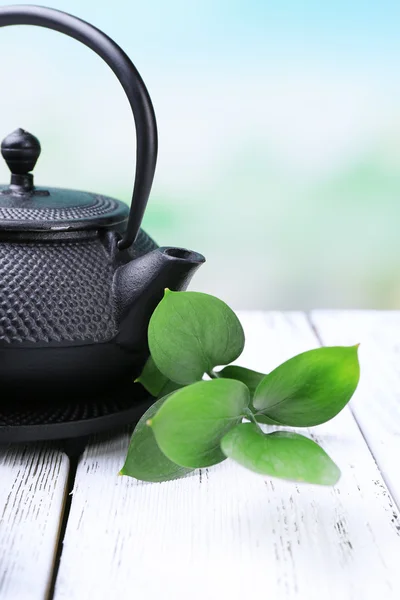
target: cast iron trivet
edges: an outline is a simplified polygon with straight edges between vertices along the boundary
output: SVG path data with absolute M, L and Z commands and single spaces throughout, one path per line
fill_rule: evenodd
M 154 400 L 141 385 L 130 382 L 121 389 L 115 389 L 107 394 L 88 399 L 75 395 L 66 398 L 52 397 L 37 399 L 12 399 L 2 398 L 0 404 L 0 443 L 9 443 L 79 438 L 127 425 L 134 425 Z

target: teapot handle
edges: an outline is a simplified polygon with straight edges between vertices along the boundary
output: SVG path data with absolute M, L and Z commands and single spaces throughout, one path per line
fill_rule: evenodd
M 93 50 L 107 63 L 119 80 L 128 98 L 135 119 L 137 150 L 135 179 L 130 212 L 126 231 L 117 246 L 122 250 L 128 248 L 135 241 L 144 213 L 152 185 L 157 159 L 157 127 L 154 111 L 150 97 L 141 76 L 125 52 L 109 37 L 97 28 L 78 18 L 58 10 L 32 5 L 0 7 L 0 27 L 12 25 L 31 25 L 43 27 L 63 33 L 79 41 Z

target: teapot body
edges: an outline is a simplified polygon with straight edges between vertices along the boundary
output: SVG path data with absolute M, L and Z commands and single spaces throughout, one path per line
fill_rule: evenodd
M 134 380 L 140 373 L 148 356 L 147 331 L 149 320 L 166 287 L 179 291 L 186 288 L 193 274 L 205 259 L 201 255 L 186 250 L 171 248 L 161 248 L 141 229 L 136 241 L 128 250 L 118 250 L 118 241 L 122 235 L 117 231 L 83 232 L 66 235 L 57 233 L 50 240 L 47 235 L 38 234 L 36 239 L 21 239 L 21 235 L 0 239 L 0 385 L 3 392 L 14 397 L 25 395 L 39 397 L 79 393 L 87 397 Z
M 113 277 L 117 268 L 157 248 L 156 244 L 142 229 L 135 244 L 128 250 L 119 253 L 116 248 L 118 234 L 114 232 L 82 232 L 74 237 L 59 235 L 51 240 L 39 235 L 36 240 L 0 240 L 0 344 L 8 346 L 22 343 L 28 345 L 32 343 L 36 346 L 51 344 L 86 344 L 107 342 L 115 337 L 118 328 L 113 289 Z
M 58 389 L 93 389 L 113 384 L 116 379 L 136 376 L 142 367 L 147 355 L 147 346 L 125 349 L 116 343 L 119 327 L 113 280 L 116 269 L 157 248 L 155 242 L 141 230 L 135 244 L 129 250 L 117 251 L 118 232 L 82 232 L 74 237 L 59 235 L 50 240 L 39 235 L 36 240 L 0 240 L 0 385 L 8 390 L 31 393 L 38 387 L 42 393 L 50 386 L 52 393 Z

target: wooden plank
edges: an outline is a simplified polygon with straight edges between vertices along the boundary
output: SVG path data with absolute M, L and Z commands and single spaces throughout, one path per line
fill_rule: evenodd
M 43 444 L 29 446 L 4 447 L 0 448 L 0 586 L 0 600 L 42 600 L 47 597 L 48 589 L 50 585 L 66 493 L 69 467 L 69 460 L 62 452 Z
M 222 599 L 241 600 L 245 597 L 316 600 L 351 600 L 400 597 L 400 580 L 397 576 L 400 542 L 396 510 L 357 425 L 347 408 L 333 422 L 314 428 L 312 436 L 319 440 L 341 468 L 343 474 L 338 486 L 333 488 L 294 484 L 255 475 L 229 461 L 215 467 L 198 471 L 182 480 L 161 484 L 148 484 L 117 476 L 128 445 L 128 435 L 99 438 L 88 447 L 78 467 L 73 499 L 55 593 L 56 600 L 127 598 L 142 600 Z M 253 313 L 241 315 L 247 335 L 247 346 L 240 363 L 251 368 L 267 371 L 294 354 L 318 345 L 304 314 Z
M 374 456 L 378 463 L 385 480 L 398 505 L 400 505 L 400 471 L 399 467 L 400 445 L 400 311 L 388 311 L 384 312 L 374 311 L 316 311 L 311 314 L 311 319 L 325 345 L 361 343 L 359 351 L 362 375 L 359 387 L 351 402 L 351 408 Z

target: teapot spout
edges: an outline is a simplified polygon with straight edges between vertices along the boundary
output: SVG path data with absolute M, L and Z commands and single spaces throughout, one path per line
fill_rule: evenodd
M 198 267 L 205 262 L 205 258 L 201 254 L 181 248 L 161 247 L 120 267 L 116 270 L 113 283 L 114 287 L 115 308 L 117 312 L 118 330 L 116 341 L 119 345 L 129 350 L 142 350 L 147 349 L 147 330 L 151 315 L 162 298 L 166 287 L 174 291 L 185 291 Z

